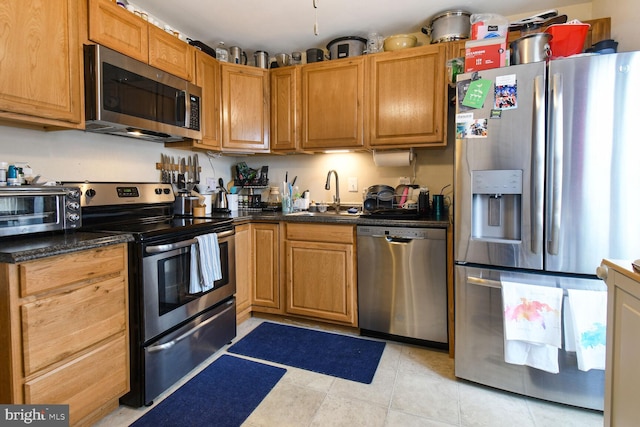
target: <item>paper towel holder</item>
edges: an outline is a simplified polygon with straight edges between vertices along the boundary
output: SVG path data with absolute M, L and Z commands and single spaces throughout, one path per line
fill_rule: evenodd
M 413 162 L 416 157 L 416 155 L 413 148 L 411 148 L 407 151 L 403 150 L 384 150 L 382 151 L 374 149 L 372 153 L 373 161 L 376 166 L 410 166 Z M 386 157 L 386 160 L 381 160 L 379 159 Z

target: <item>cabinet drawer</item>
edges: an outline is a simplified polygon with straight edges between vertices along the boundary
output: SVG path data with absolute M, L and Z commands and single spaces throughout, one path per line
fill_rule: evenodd
M 113 340 L 78 358 L 46 374 L 25 383 L 25 404 L 70 404 L 70 425 L 74 425 L 99 407 L 110 401 L 115 397 L 123 396 L 129 389 L 129 365 L 127 355 L 127 349 L 128 345 L 126 336 L 122 334 Z
M 116 245 L 98 249 L 57 256 L 20 264 L 20 288 L 22 297 L 52 289 L 73 283 L 124 271 L 126 271 L 126 253 L 124 245 Z
M 126 330 L 126 280 L 119 276 L 102 282 L 89 284 L 83 287 L 24 304 L 21 308 L 23 335 L 24 369 L 27 376 L 51 364 L 62 360 L 72 354 L 87 348 L 113 335 Z
M 350 225 L 336 225 L 316 224 L 304 223 L 306 224 L 290 223 L 286 223 L 286 240 L 292 240 L 313 241 L 320 242 L 353 244 L 355 240 L 354 233 L 354 227 Z

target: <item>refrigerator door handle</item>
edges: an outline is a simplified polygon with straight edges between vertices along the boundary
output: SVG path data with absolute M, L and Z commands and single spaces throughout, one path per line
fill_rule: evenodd
M 559 251 L 559 240 L 561 216 L 562 196 L 563 144 L 563 82 L 561 74 L 554 74 L 551 79 L 551 110 L 549 115 L 550 119 L 550 136 L 551 164 L 550 182 L 551 196 L 551 204 L 550 208 L 551 218 L 550 235 L 547 247 L 548 254 L 557 255 Z
M 467 276 L 467 283 L 470 284 L 487 287 L 501 289 L 501 282 L 493 280 L 480 278 L 471 276 Z
M 532 133 L 532 147 L 531 166 L 532 170 L 531 185 L 531 249 L 532 253 L 537 254 L 541 252 L 541 244 L 543 240 L 542 234 L 544 217 L 543 211 L 544 185 L 544 178 L 545 134 L 545 85 L 544 76 L 540 75 L 535 77 L 534 82 L 533 107 L 534 111 Z

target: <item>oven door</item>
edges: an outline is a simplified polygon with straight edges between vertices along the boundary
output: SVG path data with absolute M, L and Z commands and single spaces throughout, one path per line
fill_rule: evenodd
M 143 249 L 143 288 L 142 293 L 144 316 L 144 343 L 177 326 L 234 295 L 236 290 L 235 277 L 235 238 L 233 230 L 217 233 L 220 252 L 220 264 L 222 272 L 222 278 L 214 282 L 213 289 L 204 292 L 190 293 L 189 289 L 191 273 L 191 257 L 196 255 L 192 250 L 192 245 L 195 241 L 195 235 L 185 239 L 169 243 L 155 244 L 147 244 Z

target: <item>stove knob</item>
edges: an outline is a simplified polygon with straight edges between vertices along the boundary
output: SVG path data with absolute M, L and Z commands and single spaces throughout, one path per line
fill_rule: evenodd
M 80 218 L 79 214 L 75 213 L 68 213 L 67 216 L 68 221 L 77 222 Z
M 163 194 L 169 194 L 171 193 L 171 189 L 169 188 L 164 188 L 163 192 L 165 193 Z
M 86 191 L 85 195 L 90 198 L 95 196 L 96 195 L 96 191 L 94 189 L 90 188 Z
M 155 194 L 160 195 L 162 194 L 162 189 L 160 188 L 155 188 L 154 190 Z

